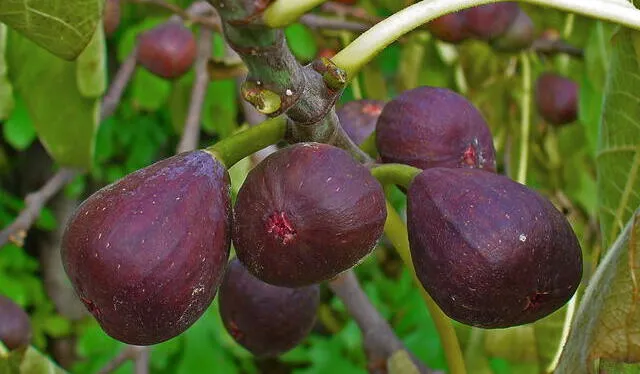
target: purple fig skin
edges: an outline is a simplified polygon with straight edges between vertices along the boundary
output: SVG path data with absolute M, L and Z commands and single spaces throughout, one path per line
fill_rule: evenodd
M 30 319 L 27 313 L 10 299 L 0 294 L 0 341 L 10 350 L 20 349 L 29 345 L 32 337 L 32 331 Z
M 520 9 L 516 18 L 505 32 L 504 34 L 493 40 L 491 44 L 494 49 L 505 52 L 516 52 L 531 47 L 535 37 L 534 32 L 534 25 L 532 20 L 524 10 Z
M 336 112 L 343 128 L 352 141 L 358 145 L 361 145 L 363 141 L 367 139 L 375 130 L 377 120 L 381 113 L 385 103 L 379 100 L 355 100 L 345 104 Z
M 466 9 L 462 11 L 465 18 L 465 24 L 468 32 L 476 38 L 488 41 L 492 40 L 504 34 L 512 23 L 516 18 L 520 9 L 519 5 L 515 2 L 501 2 L 482 5 Z
M 103 25 L 104 31 L 106 36 L 110 36 L 114 34 L 118 27 L 120 23 L 121 14 L 120 11 L 120 0 L 106 0 L 104 5 L 103 16 Z
M 254 276 L 270 284 L 286 287 L 300 287 L 327 280 L 352 267 L 369 254 L 382 234 L 386 215 L 385 197 L 382 187 L 366 168 L 355 161 L 346 151 L 330 145 L 315 143 L 299 143 L 273 153 L 254 168 L 248 175 L 237 196 L 234 215 L 233 241 L 238 258 Z
M 309 334 L 315 324 L 317 311 L 320 303 L 320 289 L 317 284 L 298 288 L 279 287 L 266 283 L 251 275 L 241 263 L 236 258 L 230 262 L 220 287 L 219 302 L 219 310 L 224 325 L 226 329 L 236 342 L 258 357 L 276 357 L 290 350 L 302 342 Z
M 417 276 L 426 290 L 449 317 L 464 324 L 485 328 L 504 328 L 533 322 L 550 314 L 564 305 L 575 293 L 581 280 L 583 263 L 580 245 L 568 221 L 547 199 L 527 187 L 501 175 L 468 169 L 432 168 L 424 171 L 413 180 L 408 191 L 408 227 L 412 257 Z
M 477 168 L 492 172 L 496 171 L 495 150 L 491 133 L 481 113 L 464 97 L 448 89 L 424 86 L 404 92 L 385 105 L 376 127 L 376 145 L 382 160 L 387 163 L 401 163 L 424 169 L 435 167 L 454 167 Z
M 195 322 L 212 302 L 223 275 L 229 254 L 231 217 L 230 182 L 226 168 L 206 151 L 191 151 L 165 159 L 133 173 L 95 193 L 82 203 L 68 222 L 62 241 L 62 262 L 77 294 L 108 335 L 125 343 L 137 345 L 150 345 L 159 343 L 179 335 Z
M 454 44 L 460 43 L 466 40 L 471 36 L 466 28 L 466 21 L 464 15 L 460 12 L 455 12 L 436 18 L 427 24 L 428 29 L 434 37 L 442 41 Z
M 577 83 L 565 77 L 552 73 L 543 73 L 538 79 L 536 83 L 536 103 L 539 114 L 550 124 L 556 126 L 560 126 L 568 124 L 577 120 L 578 116 L 578 105 L 579 87 Z
M 167 79 L 176 79 L 182 76 L 191 69 L 196 57 L 197 49 L 196 42 L 191 31 L 180 23 L 171 21 L 160 25 L 143 33 L 139 38 L 138 55 L 138 62 L 150 72 L 160 77 Z

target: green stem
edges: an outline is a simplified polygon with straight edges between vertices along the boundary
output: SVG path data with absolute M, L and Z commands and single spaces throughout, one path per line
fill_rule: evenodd
M 450 320 L 425 290 L 416 275 L 411 257 L 407 229 L 401 217 L 395 210 L 391 204 L 387 200 L 387 219 L 385 223 L 384 232 L 386 236 L 393 245 L 412 275 L 415 282 L 419 289 L 438 332 L 444 352 L 450 374 L 464 374 L 466 371 L 463 356 L 457 336 Z
M 375 25 L 332 58 L 336 65 L 346 71 L 349 77 L 353 77 L 359 70 L 376 56 L 382 50 L 405 34 L 429 21 L 446 14 L 470 7 L 497 2 L 494 0 L 423 0 L 398 12 Z M 558 9 L 620 24 L 640 31 L 640 11 L 631 4 L 601 0 L 586 1 L 582 0 L 522 0 L 525 2 Z
M 255 126 L 249 128 L 223 140 L 205 149 L 211 153 L 228 169 L 244 158 L 270 145 L 274 144 L 283 139 L 285 135 L 287 127 L 287 120 L 282 116 L 269 119 Z
M 532 98 L 531 71 L 531 66 L 529 57 L 524 51 L 521 55 L 523 92 L 522 95 L 521 131 L 520 157 L 517 177 L 517 181 L 522 184 L 526 184 L 529 150 L 529 142 L 531 122 L 531 102 Z
M 360 149 L 361 149 L 371 157 L 374 159 L 378 156 L 378 154 L 376 146 L 376 135 L 375 130 L 371 135 L 366 138 L 360 145 Z
M 277 0 L 267 7 L 263 14 L 263 20 L 266 25 L 272 28 L 279 28 L 284 27 L 294 22 L 301 16 L 315 7 L 327 1 L 328 0 Z
M 413 179 L 422 172 L 422 170 L 414 167 L 402 164 L 382 164 L 371 168 L 371 174 L 384 185 L 388 185 L 392 184 L 399 185 L 405 188 L 408 188 Z

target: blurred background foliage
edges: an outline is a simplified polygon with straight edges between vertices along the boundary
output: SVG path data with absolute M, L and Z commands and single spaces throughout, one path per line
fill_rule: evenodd
M 73 373 L 94 373 L 123 349 L 123 345 L 105 335 L 96 323 L 70 295 L 70 287 L 61 270 L 57 254 L 61 229 L 72 208 L 97 189 L 174 152 L 181 134 L 190 97 L 193 72 L 172 83 L 157 77 L 138 67 L 115 115 L 102 122 L 98 128 L 92 172 L 77 177 L 52 204 L 48 205 L 21 248 L 11 243 L 0 249 L 0 293 L 9 296 L 30 313 L 34 330 L 33 344 Z M 552 199 L 567 214 L 585 250 L 586 280 L 601 257 L 597 212 L 595 163 L 601 108 L 613 25 L 523 4 L 535 24 L 536 34 L 555 29 L 568 42 L 584 50 L 584 60 L 563 56 L 532 55 L 533 79 L 544 71 L 554 71 L 580 82 L 580 120 L 562 128 L 549 127 L 533 110 L 527 183 Z M 469 41 L 457 47 L 434 40 L 428 32 L 417 30 L 390 46 L 360 73 L 341 98 L 340 103 L 360 98 L 389 100 L 402 91 L 423 85 L 448 87 L 467 96 L 484 114 L 494 135 L 500 172 L 515 177 L 519 160 L 522 104 L 522 79 L 518 54 L 498 53 L 481 41 Z M 183 335 L 153 347 L 151 354 L 151 373 L 299 373 L 365 373 L 366 362 L 359 329 L 330 291 L 324 288 L 317 326 L 304 344 L 278 359 L 258 361 L 233 341 L 222 326 L 215 301 L 205 315 Z M 382 240 L 374 253 L 355 270 L 370 299 L 413 353 L 434 369 L 446 370 L 444 354 L 426 307 L 406 268 L 386 241 Z M 456 324 L 470 373 L 543 373 L 556 355 L 566 308 L 532 325 L 504 330 L 479 330 Z M 23 97 L 14 91 L 15 107 L 0 121 L 0 228 L 10 223 L 24 206 L 24 194 L 38 188 L 56 168 L 38 140 Z M 247 125 L 238 92 L 238 77 L 216 78 L 208 87 L 202 120 L 201 145 L 210 145 Z M 122 21 L 116 33 L 105 41 L 107 56 L 107 74 L 110 78 L 135 45 L 136 35 L 160 23 L 170 15 L 155 6 L 122 1 Z M 336 51 L 356 36 L 348 32 L 315 30 L 296 22 L 285 30 L 289 45 L 300 62 L 307 63 L 326 50 Z M 402 2 L 362 0 L 357 4 L 373 15 L 388 16 Z M 232 169 L 235 192 L 251 166 L 249 158 Z M 215 60 L 224 65 L 226 50 L 222 37 L 214 36 Z M 401 212 L 404 208 L 404 200 L 398 192 L 392 201 Z M 133 372 L 131 362 L 115 371 L 120 374 Z M 185 8 L 191 1 L 179 0 L 170 2 Z

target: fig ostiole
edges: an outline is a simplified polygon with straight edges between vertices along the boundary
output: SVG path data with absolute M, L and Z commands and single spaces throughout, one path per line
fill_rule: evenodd
M 212 302 L 226 266 L 230 247 L 231 208 L 229 176 L 224 166 L 206 151 L 191 151 L 165 159 L 133 173 L 93 194 L 80 205 L 67 224 L 62 243 L 62 260 L 66 271 L 79 297 L 107 334 L 123 342 L 136 345 L 152 345 L 172 338 L 183 332 L 197 320 Z
M 309 334 L 315 323 L 317 310 L 320 303 L 320 288 L 317 284 L 296 288 L 279 287 L 264 282 L 255 277 L 235 257 L 230 263 L 221 284 L 219 294 L 219 310 L 224 326 L 235 341 L 244 347 L 257 357 L 274 357 L 282 354 L 290 350 L 302 342 Z
M 299 143 L 280 150 L 272 154 L 250 171 L 238 194 L 234 214 L 233 241 L 238 258 L 252 274 L 263 281 L 278 286 L 297 287 L 325 281 L 354 266 L 371 252 L 382 233 L 386 216 L 385 196 L 381 185 L 370 173 L 367 168 L 358 163 L 344 150 L 327 144 L 311 143 Z
M 583 263 L 580 245 L 567 219 L 545 198 L 533 190 L 504 176 L 472 169 L 448 168 L 434 168 L 425 170 L 413 180 L 408 191 L 408 227 L 411 252 L 417 275 L 425 289 L 448 316 L 461 323 L 484 328 L 501 328 L 530 323 L 549 315 L 567 303 L 576 291 L 581 280 Z

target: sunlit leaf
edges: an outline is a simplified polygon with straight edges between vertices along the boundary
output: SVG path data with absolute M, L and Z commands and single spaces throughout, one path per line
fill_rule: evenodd
M 14 106 L 13 95 L 13 87 L 7 75 L 8 70 L 5 56 L 6 52 L 7 26 L 1 23 L 0 24 L 0 121 L 9 117 Z

